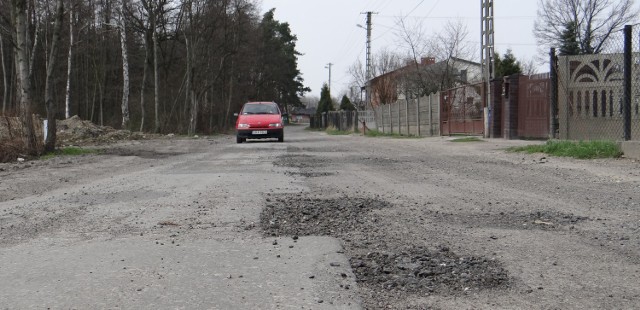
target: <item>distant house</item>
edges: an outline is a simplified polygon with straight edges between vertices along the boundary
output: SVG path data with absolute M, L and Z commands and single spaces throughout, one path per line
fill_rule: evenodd
M 406 66 L 376 77 L 371 80 L 371 102 L 374 107 L 384 104 L 395 102 L 406 97 L 424 96 L 437 91 L 468 84 L 476 83 L 481 81 L 481 64 L 470 61 L 453 57 L 447 60 L 436 62 L 435 58 L 431 57 L 425 57 L 418 63 L 411 61 Z
M 316 111 L 315 107 L 311 108 L 297 108 L 293 109 L 290 113 L 290 122 L 293 123 L 310 123 L 310 116 L 315 115 Z

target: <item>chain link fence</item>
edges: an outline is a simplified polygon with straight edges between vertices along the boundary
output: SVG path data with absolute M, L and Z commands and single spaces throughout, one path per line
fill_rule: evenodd
M 640 140 L 640 26 L 626 26 L 623 30 L 615 32 L 594 54 L 551 57 L 552 64 L 557 74 L 556 84 L 557 90 L 557 110 L 552 103 L 552 109 L 556 111 L 552 126 L 554 136 L 561 139 L 578 140 Z

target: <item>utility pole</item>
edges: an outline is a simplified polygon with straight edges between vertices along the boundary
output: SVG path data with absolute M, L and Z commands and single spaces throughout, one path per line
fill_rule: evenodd
M 378 14 L 368 11 L 360 14 L 366 14 L 366 28 L 367 32 L 366 47 L 366 70 L 365 93 L 365 100 L 366 102 L 365 109 L 369 109 L 372 108 L 371 103 L 371 76 L 372 72 L 371 67 L 372 66 L 371 61 L 371 43 L 372 21 L 372 14 Z
M 329 70 L 328 87 L 330 93 L 331 90 L 331 69 L 333 65 L 333 63 L 329 63 L 324 67 L 329 69 Z
M 494 10 L 493 0 L 481 0 L 481 63 L 483 74 L 483 80 L 485 84 L 485 97 L 486 103 L 484 109 L 484 135 L 486 138 L 490 137 L 490 132 L 491 104 L 491 98 L 490 83 L 494 76 L 494 64 L 493 60 L 494 52 Z

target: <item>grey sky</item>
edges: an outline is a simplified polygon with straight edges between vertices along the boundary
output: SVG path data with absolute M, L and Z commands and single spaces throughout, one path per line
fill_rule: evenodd
M 311 96 L 319 96 L 322 84 L 328 82 L 329 71 L 325 67 L 328 63 L 332 63 L 332 95 L 336 96 L 345 91 L 351 79 L 346 69 L 358 59 L 365 63 L 365 51 L 366 31 L 356 26 L 358 24 L 365 25 L 365 15 L 360 13 L 367 11 L 378 12 L 373 16 L 372 47 L 373 53 L 383 47 L 402 50 L 398 45 L 398 38 L 394 31 L 398 17 L 408 15 L 411 22 L 422 20 L 429 33 L 437 33 L 448 20 L 461 20 L 467 27 L 469 32 L 467 40 L 478 46 L 477 58 L 469 60 L 480 62 L 480 0 L 294 0 L 262 0 L 262 12 L 275 7 L 275 18 L 280 21 L 289 23 L 292 31 L 298 38 L 298 50 L 305 55 L 299 57 L 299 66 L 306 85 L 312 89 Z M 495 1 L 495 32 L 496 50 L 502 55 L 509 47 L 518 59 L 532 59 L 538 51 L 532 31 L 537 9 L 537 0 Z

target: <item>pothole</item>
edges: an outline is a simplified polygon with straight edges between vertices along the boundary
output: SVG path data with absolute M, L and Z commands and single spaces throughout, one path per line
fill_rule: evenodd
M 289 171 L 285 172 L 286 175 L 295 176 L 300 176 L 308 178 L 319 177 L 330 176 L 338 174 L 335 172 L 290 172 Z
M 362 215 L 370 210 L 390 207 L 389 203 L 380 200 L 361 198 L 338 198 L 330 199 L 308 198 L 288 195 L 284 195 L 268 202 L 260 217 L 261 224 L 265 234 L 270 236 L 291 235 L 324 235 L 338 237 L 342 234 L 354 230 L 356 226 L 365 224 L 368 220 Z
M 183 155 L 184 153 L 174 152 L 176 153 L 164 153 L 148 150 L 140 150 L 120 148 L 106 148 L 100 150 L 100 154 L 106 155 L 129 156 L 135 156 L 147 159 L 158 159 L 167 158 L 173 156 Z
M 285 154 L 287 155 L 279 156 L 278 158 L 274 163 L 275 166 L 280 166 L 296 168 L 302 169 L 307 168 L 322 167 L 325 163 L 327 161 L 321 158 L 308 155 L 304 154 Z
M 433 219 L 438 221 L 478 227 L 482 226 L 489 227 L 494 227 L 523 230 L 537 229 L 542 230 L 559 230 L 579 223 L 590 219 L 587 217 L 547 210 L 538 210 L 540 211 L 526 212 L 515 211 L 511 212 L 488 213 L 480 214 L 464 215 L 436 212 L 434 212 L 429 216 Z
M 287 236 L 326 235 L 344 240 L 345 255 L 349 256 L 350 263 L 359 284 L 375 292 L 374 298 L 382 300 L 400 294 L 415 294 L 425 296 L 430 294 L 453 295 L 470 291 L 505 288 L 509 286 L 509 274 L 499 261 L 481 256 L 456 254 L 448 247 L 436 244 L 433 249 L 426 247 L 424 242 L 427 236 L 414 235 L 400 242 L 391 237 L 392 232 L 385 230 L 376 210 L 393 207 L 390 203 L 377 199 L 343 197 L 326 199 L 293 195 L 282 195 L 269 198 L 260 218 L 261 227 L 265 236 Z
M 509 280 L 507 272 L 497 261 L 480 257 L 471 256 L 465 257 L 457 255 L 446 247 L 441 247 L 437 250 L 433 250 L 422 247 L 416 247 L 409 250 L 393 253 L 383 252 L 371 252 L 349 258 L 350 262 L 358 281 L 377 286 L 384 290 L 400 290 L 412 293 L 420 293 L 424 292 L 444 294 L 449 293 L 498 288 L 506 284 Z

